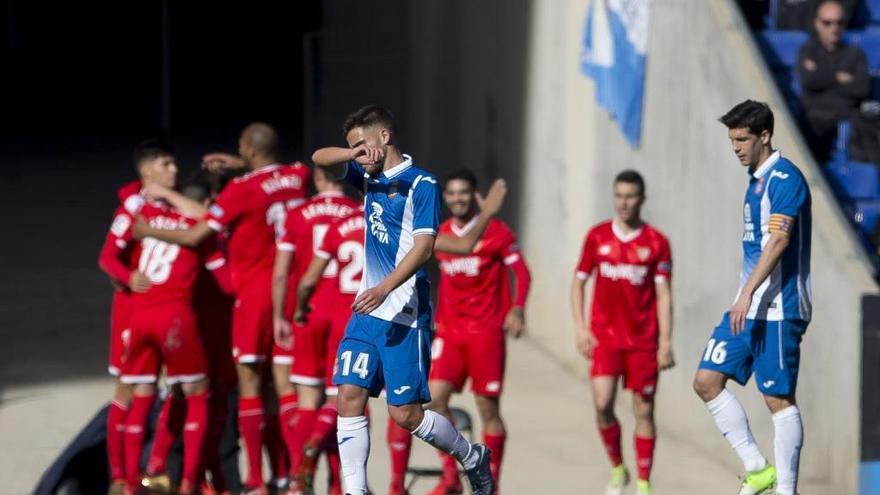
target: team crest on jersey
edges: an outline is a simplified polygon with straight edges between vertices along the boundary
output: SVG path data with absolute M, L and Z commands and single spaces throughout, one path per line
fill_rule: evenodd
M 117 215 L 112 224 L 110 229 L 113 234 L 118 237 L 122 237 L 127 231 L 131 225 L 130 218 L 126 215 L 119 214 L 121 215 Z
M 607 244 L 604 244 L 599 247 L 598 251 L 599 255 L 609 255 L 612 249 L 611 246 Z
M 223 217 L 225 212 L 224 212 L 223 208 L 216 204 L 214 204 L 209 207 L 209 212 L 214 216 L 219 218 Z
M 757 182 L 754 189 L 754 193 L 759 195 L 762 191 L 764 186 L 764 182 L 763 178 L 759 178 Z M 776 173 L 775 171 L 774 174 Z
M 389 234 L 387 228 L 382 221 L 381 217 L 383 213 L 383 208 L 378 202 L 371 202 L 371 212 L 369 216 L 370 226 L 370 232 L 381 244 L 389 244 Z
M 651 253 L 651 249 L 647 247 L 638 247 L 636 250 L 637 255 L 639 259 L 643 262 L 647 260 Z
M 399 182 L 400 181 L 396 180 L 392 182 L 391 183 L 388 190 L 388 196 L 389 198 L 393 198 L 397 196 L 399 192 Z

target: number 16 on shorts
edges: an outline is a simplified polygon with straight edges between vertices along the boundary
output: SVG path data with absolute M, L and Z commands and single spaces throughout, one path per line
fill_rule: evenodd
M 702 359 L 703 362 L 710 362 L 720 366 L 725 363 L 727 356 L 727 349 L 726 351 L 727 341 L 717 341 L 713 338 L 708 341 L 705 352 Z

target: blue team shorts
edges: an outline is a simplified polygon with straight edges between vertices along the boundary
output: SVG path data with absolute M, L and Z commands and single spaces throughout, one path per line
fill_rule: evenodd
M 334 385 L 354 385 L 368 390 L 373 397 L 378 397 L 385 387 L 388 404 L 397 406 L 415 403 L 428 403 L 431 399 L 428 383 L 430 365 L 431 331 L 390 322 L 367 315 L 354 314 L 349 321 L 343 338 L 337 351 L 333 380 Z
M 799 369 L 800 343 L 807 327 L 807 323 L 800 320 L 772 321 L 747 319 L 745 329 L 737 335 L 732 334 L 729 323 L 729 314 L 725 312 L 720 323 L 714 330 L 701 358 L 699 369 L 713 370 L 729 376 L 741 385 L 745 385 L 754 373 L 758 389 L 763 395 L 778 396 L 787 396 L 795 393 Z

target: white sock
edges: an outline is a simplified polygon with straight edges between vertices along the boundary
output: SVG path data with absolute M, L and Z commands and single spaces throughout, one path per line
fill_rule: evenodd
M 360 495 L 367 493 L 367 461 L 370 450 L 370 440 L 368 428 L 368 421 L 366 416 L 346 417 L 339 416 L 337 420 L 337 435 L 344 489 L 347 494 Z
M 470 443 L 461 435 L 447 418 L 430 410 L 425 410 L 423 420 L 412 434 L 438 449 L 450 454 L 458 460 L 466 470 L 475 467 L 479 458 L 477 452 L 472 448 Z
M 728 441 L 742 461 L 746 472 L 758 471 L 766 467 L 766 460 L 759 449 L 750 430 L 747 416 L 742 406 L 734 395 L 725 388 L 718 396 L 706 404 L 717 426 L 722 434 Z
M 803 431 L 800 413 L 798 407 L 793 405 L 772 415 L 774 426 L 774 450 L 777 473 L 777 493 L 781 495 L 795 495 L 797 486 L 799 459 L 801 449 L 803 442 Z

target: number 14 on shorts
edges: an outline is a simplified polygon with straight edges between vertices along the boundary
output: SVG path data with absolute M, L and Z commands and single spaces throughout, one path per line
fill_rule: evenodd
M 352 372 L 357 375 L 361 380 L 366 379 L 369 374 L 369 354 L 365 353 L 360 353 L 355 357 L 352 366 L 352 359 L 353 355 L 352 351 L 344 351 L 339 356 L 342 366 L 340 370 L 338 367 L 339 363 L 337 363 L 337 372 L 342 376 L 349 376 Z

